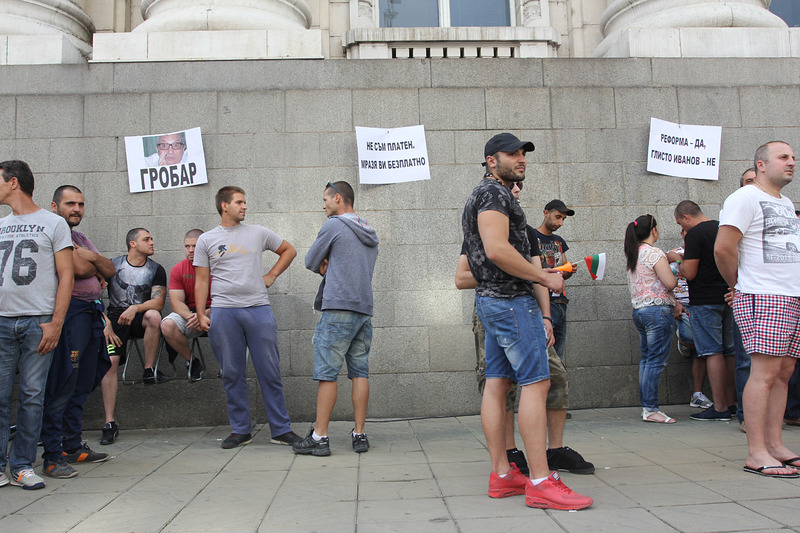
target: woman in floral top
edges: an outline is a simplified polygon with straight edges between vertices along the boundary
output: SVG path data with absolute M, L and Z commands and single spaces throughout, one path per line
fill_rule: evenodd
M 667 363 L 675 327 L 674 316 L 676 301 L 671 291 L 677 284 L 664 252 L 654 246 L 659 237 L 659 232 L 655 218 L 648 214 L 639 217 L 627 226 L 624 244 L 628 281 L 633 309 L 633 319 L 640 336 L 641 357 L 639 371 L 640 399 L 643 407 L 642 418 L 645 422 L 674 423 L 674 419 L 662 412 L 658 406 L 658 390 L 661 374 Z

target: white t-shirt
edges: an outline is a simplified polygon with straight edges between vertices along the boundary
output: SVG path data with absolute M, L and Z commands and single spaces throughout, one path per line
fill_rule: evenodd
M 233 308 L 245 308 L 265 305 L 269 305 L 268 293 L 262 277 L 262 255 L 265 250 L 277 251 L 284 240 L 270 229 L 256 225 L 240 224 L 231 228 L 219 226 L 201 235 L 197 241 L 193 263 L 194 267 L 208 267 L 213 280 L 211 287 L 212 307 Z
M 70 230 L 65 220 L 52 212 L 41 209 L 33 213 L 18 216 L 12 214 L 0 219 L 0 316 L 9 317 L 50 315 L 54 311 L 58 281 L 54 253 L 73 246 Z
M 763 294 L 793 296 L 800 296 L 800 220 L 796 217 L 794 204 L 783 195 L 778 199 L 766 193 L 756 186 L 747 186 L 739 189 L 726 199 L 719 217 L 720 226 L 734 226 L 742 232 L 742 238 L 738 245 L 738 275 L 736 289 L 748 294 Z

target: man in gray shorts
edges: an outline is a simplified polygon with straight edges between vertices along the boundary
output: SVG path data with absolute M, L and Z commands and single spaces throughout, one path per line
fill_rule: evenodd
M 168 345 L 186 360 L 187 371 L 192 382 L 200 381 L 205 372 L 201 361 L 196 358 L 192 359 L 189 341 L 204 333 L 197 318 L 194 295 L 195 287 L 195 270 L 193 265 L 194 253 L 197 239 L 204 231 L 197 229 L 192 229 L 184 236 L 184 251 L 186 258 L 174 266 L 170 273 L 168 291 L 172 312 L 160 322 L 161 332 Z M 210 308 L 210 296 L 206 306 Z

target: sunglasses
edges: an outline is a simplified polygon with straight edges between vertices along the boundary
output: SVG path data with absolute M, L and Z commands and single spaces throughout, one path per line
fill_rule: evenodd
M 341 195 L 341 193 L 334 184 L 330 181 L 328 181 L 326 186 L 325 189 L 327 190 L 328 187 L 333 188 L 334 192 Z

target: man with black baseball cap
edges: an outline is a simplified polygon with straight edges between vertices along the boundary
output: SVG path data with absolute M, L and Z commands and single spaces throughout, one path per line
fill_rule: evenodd
M 575 493 L 566 487 L 555 472 L 549 473 L 546 452 L 546 400 L 550 378 L 547 355 L 547 334 L 534 294 L 533 281 L 553 291 L 564 292 L 564 281 L 559 272 L 545 272 L 539 262 L 530 263 L 531 245 L 526 232 L 527 221 L 524 212 L 510 190 L 510 186 L 525 179 L 526 153 L 534 149 L 533 143 L 521 141 L 509 132 L 493 136 L 487 143 L 484 151 L 487 174 L 473 191 L 467 202 L 462 216 L 465 250 L 470 269 L 476 281 L 476 310 L 486 329 L 486 382 L 481 409 L 481 419 L 492 463 L 488 492 L 490 497 L 498 498 L 525 494 L 527 505 L 532 507 L 571 510 L 590 506 L 593 499 Z M 521 385 L 518 425 L 528 457 L 531 480 L 509 463 L 505 447 L 505 396 L 512 381 Z
M 542 224 L 534 230 L 541 252 L 541 259 L 544 268 L 555 268 L 568 262 L 565 254 L 569 247 L 563 238 L 554 233 L 561 228 L 568 216 L 574 216 L 575 212 L 567 207 L 561 199 L 555 199 L 546 204 L 544 211 L 544 218 Z M 565 357 L 566 323 L 566 313 L 568 300 L 564 292 L 550 291 L 550 299 L 552 323 L 555 337 L 555 349 L 562 361 Z M 565 280 L 570 278 L 573 272 L 562 272 Z

